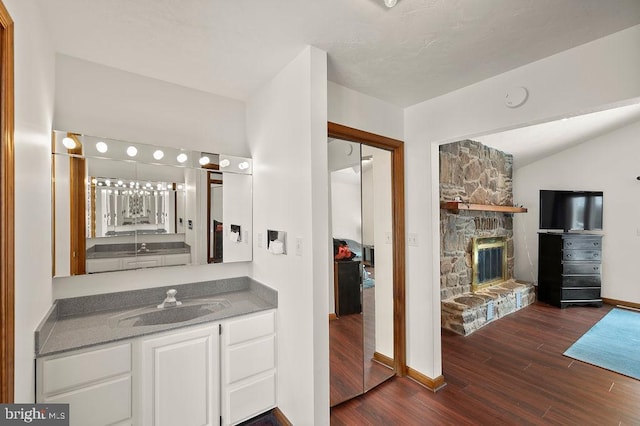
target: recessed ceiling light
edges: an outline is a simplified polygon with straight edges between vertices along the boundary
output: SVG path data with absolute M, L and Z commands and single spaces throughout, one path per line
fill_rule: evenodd
M 161 150 L 155 150 L 153 154 L 154 159 L 159 160 L 161 160 L 163 158 L 164 154 L 165 153 Z
M 133 146 L 129 146 L 126 151 L 128 156 L 133 157 L 135 157 L 137 154 L 137 148 Z
M 106 153 L 108 150 L 108 146 L 105 142 L 101 141 L 100 141 L 96 143 L 96 148 L 98 152 L 102 153 Z
M 77 146 L 77 144 L 75 140 L 70 137 L 64 137 L 62 141 L 63 145 L 68 149 L 75 149 Z
M 184 163 L 188 158 L 188 156 L 186 154 L 182 153 L 177 156 L 177 161 L 180 163 Z

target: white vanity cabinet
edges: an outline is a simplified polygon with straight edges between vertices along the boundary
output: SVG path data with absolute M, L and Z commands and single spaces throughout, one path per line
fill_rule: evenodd
M 276 407 L 276 335 L 275 310 L 255 314 L 232 319 L 222 322 L 221 356 L 222 360 L 221 412 L 223 425 L 234 425 Z
M 108 345 L 37 359 L 37 392 L 36 399 L 38 403 L 70 403 L 70 426 L 112 425 L 133 425 L 131 396 L 132 384 L 132 355 L 131 344 L 127 342 L 114 345 Z
M 37 358 L 37 403 L 70 403 L 70 426 L 114 425 L 157 426 L 211 426 L 236 424 L 276 407 L 276 339 L 275 309 L 208 323 L 137 337 L 126 341 Z
M 139 424 L 143 426 L 186 426 L 219 425 L 219 404 L 219 323 L 209 323 L 204 326 L 198 326 L 141 338 L 137 343 L 138 351 L 139 393 Z
M 153 255 L 93 259 L 86 259 L 86 272 L 91 273 L 135 269 L 153 267 L 166 266 L 183 265 L 191 263 L 191 253 L 181 253 L 177 254 Z

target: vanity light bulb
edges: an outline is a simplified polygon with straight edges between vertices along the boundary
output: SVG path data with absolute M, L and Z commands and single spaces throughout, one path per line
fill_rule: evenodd
M 184 163 L 188 158 L 186 154 L 182 153 L 177 156 L 177 161 L 180 163 Z
M 137 154 L 137 148 L 133 146 L 129 146 L 126 151 L 128 156 L 133 157 L 135 157 Z
M 105 153 L 108 151 L 108 147 L 106 143 L 101 141 L 96 143 L 96 147 L 97 151 L 101 153 Z
M 180 190 L 184 189 L 183 188 L 183 185 L 181 184 L 180 184 L 176 187 Z
M 244 161 L 240 163 L 239 163 L 238 167 L 240 170 L 244 170 L 248 169 L 249 165 L 248 162 Z
M 118 186 L 122 186 L 123 185 L 123 181 L 122 180 L 118 180 L 117 184 Z
M 92 178 L 94 179 L 91 179 L 91 183 L 95 185 L 97 183 L 97 179 L 96 178 Z
M 222 168 L 227 167 L 230 165 L 230 161 L 228 159 L 224 159 L 220 161 L 219 166 L 220 167 Z
M 164 156 L 164 152 L 161 150 L 155 150 L 153 154 L 154 159 L 159 160 L 161 160 Z
M 68 149 L 72 149 L 76 148 L 76 144 L 75 140 L 69 137 L 65 137 L 62 142 L 64 146 Z
M 105 184 L 106 186 L 110 186 L 111 184 L 111 182 L 108 178 L 106 181 L 105 179 Z
M 148 188 L 150 188 L 152 186 L 150 182 L 147 182 L 145 186 Z
M 210 158 L 208 156 L 204 156 L 199 159 L 199 164 L 203 166 L 204 166 L 210 163 Z

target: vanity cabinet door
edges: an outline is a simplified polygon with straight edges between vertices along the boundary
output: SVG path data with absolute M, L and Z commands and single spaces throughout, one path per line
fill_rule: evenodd
M 219 325 L 215 323 L 201 327 L 189 328 L 141 339 L 140 344 L 139 368 L 140 376 L 140 424 L 158 426 L 186 426 L 219 425 Z
M 37 359 L 37 386 L 36 399 L 38 403 L 69 403 L 70 426 L 82 426 L 122 424 L 132 423 L 132 397 L 131 348 L 130 342 L 122 344 L 102 346 Z
M 276 407 L 276 353 L 275 310 L 252 315 L 244 316 L 223 322 L 222 327 L 222 408 L 222 425 L 234 425 Z

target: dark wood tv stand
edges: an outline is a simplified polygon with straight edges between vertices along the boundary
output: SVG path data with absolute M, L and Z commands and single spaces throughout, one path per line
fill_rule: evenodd
M 538 282 L 538 300 L 562 308 L 571 305 L 589 305 L 602 306 L 601 291 L 601 261 L 602 235 L 579 233 L 539 232 Z

